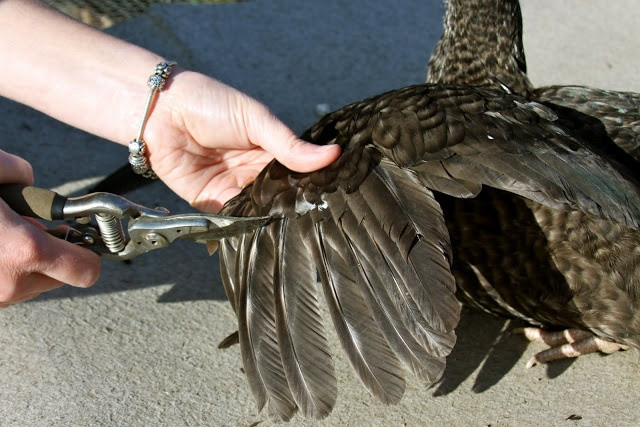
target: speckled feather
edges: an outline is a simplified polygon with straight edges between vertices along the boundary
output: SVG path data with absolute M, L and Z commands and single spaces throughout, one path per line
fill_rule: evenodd
M 522 40 L 522 20 L 519 2 L 509 0 L 445 0 L 446 7 L 444 21 L 444 33 L 435 48 L 428 65 L 427 83 L 450 84 L 459 84 L 475 86 L 504 86 L 517 93 L 527 95 L 532 87 L 527 76 L 526 60 Z

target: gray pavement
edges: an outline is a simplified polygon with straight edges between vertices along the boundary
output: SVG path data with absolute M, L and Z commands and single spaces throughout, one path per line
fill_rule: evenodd
M 257 413 L 243 375 L 239 349 L 217 350 L 217 343 L 234 330 L 234 316 L 222 290 L 216 256 L 208 257 L 203 247 L 185 243 L 138 258 L 130 265 L 104 260 L 100 282 L 88 291 L 66 287 L 32 301 L 0 311 L 0 426 L 59 426 L 92 425 L 127 426 L 228 426 L 271 425 L 264 413 Z M 110 31 L 181 62 L 184 67 L 206 72 L 259 98 L 298 132 L 314 121 L 314 105 L 328 102 L 332 108 L 385 90 L 423 81 L 427 59 L 441 32 L 442 6 L 440 0 L 340 1 L 261 0 L 216 6 L 157 5 L 144 15 L 118 25 Z M 640 425 L 640 368 L 636 351 L 604 356 L 595 355 L 525 371 L 524 364 L 539 347 L 510 334 L 510 323 L 476 312 L 465 312 L 459 330 L 459 341 L 449 361 L 442 383 L 429 388 L 412 379 L 400 405 L 382 406 L 354 378 L 334 336 L 332 341 L 339 378 L 340 398 L 331 416 L 317 423 L 294 417 L 293 425 L 403 426 L 408 425 L 580 425 Z M 639 5 L 633 0 L 524 0 L 525 46 L 533 83 L 575 83 L 640 91 L 640 28 L 637 24 Z M 77 131 L 13 102 L 0 100 L 2 148 L 27 158 L 35 167 L 37 184 L 67 193 L 77 192 L 124 162 L 127 149 Z M 190 209 L 158 183 L 130 194 L 130 198 L 147 205 L 163 205 L 176 212 Z

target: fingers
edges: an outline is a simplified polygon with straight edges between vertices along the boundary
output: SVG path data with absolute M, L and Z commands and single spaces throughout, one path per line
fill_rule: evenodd
M 0 295 L 0 308 L 5 308 L 9 306 L 35 298 L 44 292 L 52 290 L 63 286 L 64 283 L 51 278 L 45 275 L 38 273 L 30 273 L 24 280 L 22 285 L 15 289 L 19 291 L 12 294 L 8 292 Z
M 234 196 L 262 170 L 274 157 L 288 168 L 300 172 L 310 172 L 327 166 L 338 158 L 341 150 L 339 146 L 317 146 L 301 140 L 264 105 L 249 96 L 210 77 L 194 72 L 184 71 L 174 75 L 169 89 L 158 98 L 145 129 L 145 137 L 148 141 L 150 161 L 156 172 L 171 189 L 198 209 L 210 212 L 218 211 L 224 202 Z
M 99 257 L 91 252 L 49 235 L 42 230 L 43 226 L 35 220 L 21 217 L 10 209 L 4 202 L 0 200 L 0 308 L 33 298 L 44 292 L 57 288 L 67 283 L 77 286 L 89 286 L 96 281 L 100 270 Z M 0 183 L 20 183 L 29 185 L 33 184 L 33 171 L 31 165 L 25 160 L 12 154 L 0 150 Z
M 62 283 L 68 284 L 72 286 L 85 288 L 91 286 L 97 281 L 100 271 L 100 260 L 99 256 L 89 250 L 73 244 L 38 230 L 39 234 L 43 236 L 44 240 L 39 248 L 35 258 L 32 262 L 34 266 L 38 267 L 38 272 Z
M 29 185 L 33 184 L 33 171 L 31 165 L 25 160 L 12 154 L 0 150 L 0 183 L 17 183 Z
M 0 307 L 35 297 L 40 293 L 59 287 L 66 283 L 77 287 L 88 287 L 97 281 L 100 270 L 100 261 L 98 256 L 92 252 L 50 235 L 10 210 L 4 202 L 0 201 Z
M 243 109 L 248 116 L 244 121 L 247 125 L 247 131 L 250 140 L 272 154 L 276 159 L 290 169 L 300 172 L 310 172 L 329 165 L 340 156 L 340 147 L 336 145 L 319 146 L 299 139 L 293 132 L 264 106 L 256 101 L 249 108 Z
M 9 302 L 0 302 L 0 309 L 6 308 L 12 305 L 32 299 L 40 295 L 39 293 L 35 293 L 33 294 L 29 294 L 22 297 L 16 300 Z

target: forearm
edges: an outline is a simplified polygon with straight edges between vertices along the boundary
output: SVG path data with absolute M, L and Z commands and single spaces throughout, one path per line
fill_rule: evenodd
M 66 123 L 115 142 L 125 144 L 135 137 L 143 113 L 145 99 L 149 91 L 145 83 L 155 65 L 164 59 L 158 55 L 89 27 L 32 0 L 0 0 L 0 51 L 5 59 L 0 80 L 0 95 L 30 106 Z

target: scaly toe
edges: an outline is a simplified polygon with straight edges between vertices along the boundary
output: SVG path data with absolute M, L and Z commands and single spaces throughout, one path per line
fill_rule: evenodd
M 608 354 L 621 350 L 627 350 L 628 346 L 605 340 L 585 331 L 576 329 L 569 329 L 561 331 L 547 331 L 539 328 L 531 327 L 519 328 L 514 332 L 522 333 L 529 341 L 543 341 L 551 347 L 534 355 L 526 364 L 526 368 L 530 368 L 536 365 L 550 362 L 556 360 L 568 358 L 572 358 L 598 351 Z

